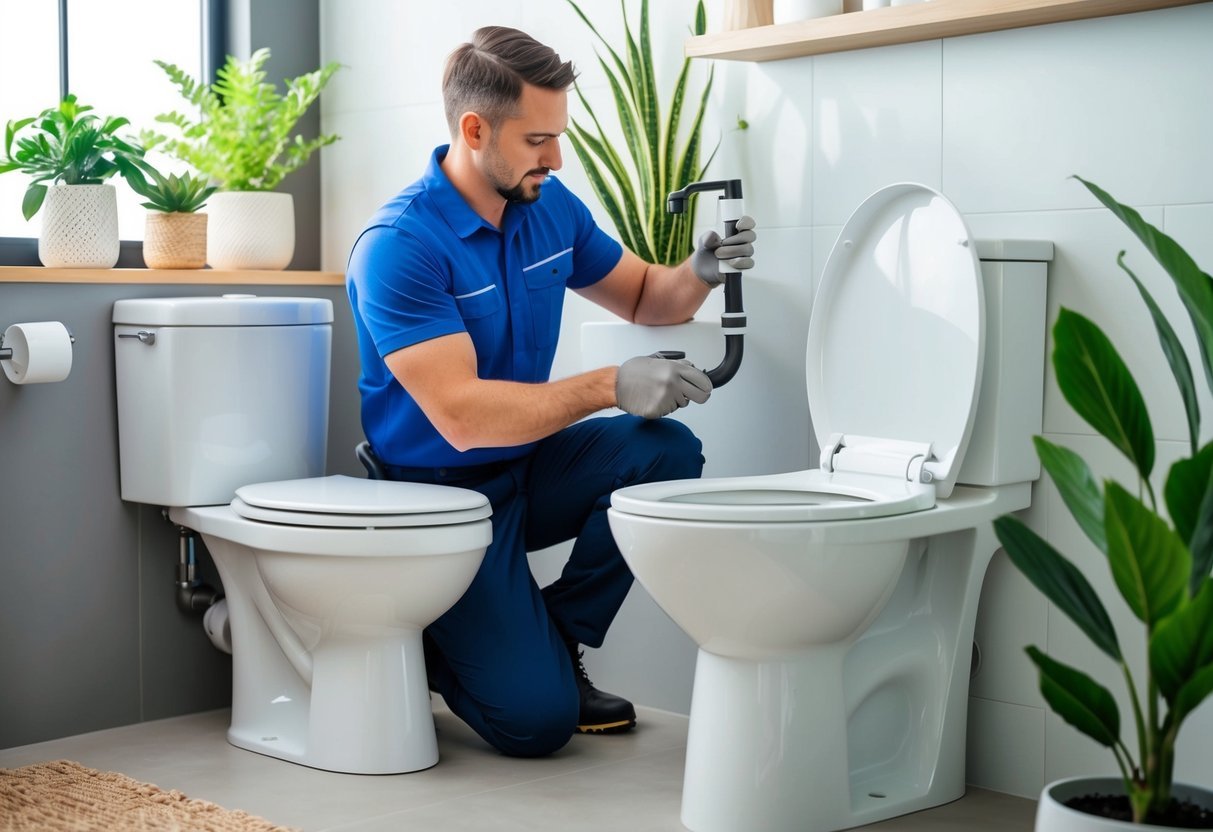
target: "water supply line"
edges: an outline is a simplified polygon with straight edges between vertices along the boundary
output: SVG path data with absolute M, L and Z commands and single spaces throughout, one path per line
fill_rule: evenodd
M 740 271 L 722 271 L 725 295 L 725 310 L 721 318 L 721 325 L 725 335 L 725 353 L 720 365 L 706 372 L 714 388 L 722 386 L 733 378 L 740 366 L 743 356 L 746 321 L 742 300 L 742 283 Z M 723 195 L 718 202 L 719 217 L 724 223 L 724 237 L 728 238 L 736 233 L 736 223 L 744 213 L 741 179 L 694 182 L 679 191 L 671 192 L 667 198 L 667 209 L 670 213 L 679 214 L 684 213 L 690 194 L 708 191 L 722 191 Z M 660 355 L 669 358 L 683 358 L 686 354 L 676 351 L 663 351 Z
M 196 574 L 195 540 L 196 536 L 194 531 L 183 526 L 178 526 L 179 548 L 178 574 L 176 584 L 177 607 L 182 611 L 189 613 L 204 613 L 224 596 L 219 591 L 199 579 Z

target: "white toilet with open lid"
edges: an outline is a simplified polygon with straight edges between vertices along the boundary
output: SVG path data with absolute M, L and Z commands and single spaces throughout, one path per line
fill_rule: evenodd
M 1033 262 L 1031 271 L 983 267 L 962 217 L 941 194 L 908 182 L 880 190 L 849 218 L 827 262 L 812 312 L 807 349 L 807 382 L 813 426 L 821 449 L 820 468 L 780 474 L 645 484 L 615 491 L 609 516 L 613 534 L 639 583 L 699 646 L 681 818 L 695 832 L 744 828 L 821 832 L 864 824 L 953 800 L 962 795 L 969 653 L 982 578 L 997 545 L 989 521 L 1027 506 L 1039 470 L 1029 439 L 1040 427 L 1044 340 L 1044 266 Z M 1028 259 L 1050 259 L 1050 243 L 1022 243 Z M 1018 246 L 1003 244 L 1001 255 L 1013 260 Z
M 233 661 L 232 722 L 227 736 L 234 745 L 312 767 L 351 773 L 399 773 L 430 767 L 439 760 L 422 651 L 421 630 L 453 605 L 471 583 L 491 539 L 490 506 L 483 494 L 445 486 L 325 476 L 332 310 L 328 299 L 235 296 L 119 300 L 113 307 L 122 499 L 167 507 L 171 521 L 201 534 L 221 576 L 230 618 Z

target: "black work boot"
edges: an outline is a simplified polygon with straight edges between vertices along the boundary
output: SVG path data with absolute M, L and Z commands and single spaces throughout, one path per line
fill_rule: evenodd
M 590 680 L 582 660 L 584 653 L 578 649 L 578 645 L 572 644 L 569 648 L 580 699 L 580 706 L 577 730 L 581 733 L 623 733 L 634 727 L 637 722 L 633 704 L 621 697 L 596 689 Z

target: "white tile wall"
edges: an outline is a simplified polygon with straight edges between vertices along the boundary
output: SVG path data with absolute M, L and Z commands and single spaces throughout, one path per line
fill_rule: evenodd
M 862 199 L 889 183 L 912 180 L 939 189 L 941 182 L 941 44 L 937 40 L 879 49 L 823 55 L 814 62 L 813 93 L 815 128 L 813 151 L 813 222 L 817 224 L 843 224 Z
M 943 43 L 943 187 L 965 213 L 1075 208 L 1091 204 L 1065 178 L 1072 173 L 1084 174 L 1131 204 L 1207 202 L 1213 189 L 1213 160 L 1201 139 L 1213 130 L 1213 92 L 1207 80 L 1213 72 L 1213 51 L 1207 47 L 1213 26 L 1213 4 L 1045 26 L 952 39 Z
M 757 455 L 792 447 L 798 460 L 815 452 L 797 438 L 805 419 L 803 352 L 812 292 L 841 224 L 866 194 L 894 180 L 913 179 L 943 190 L 961 209 L 976 237 L 1050 238 L 1058 247 L 1048 286 L 1050 323 L 1062 304 L 1094 319 L 1113 338 L 1146 396 L 1159 446 L 1158 476 L 1186 448 L 1187 426 L 1148 314 L 1114 258 L 1121 248 L 1184 337 L 1200 386 L 1203 376 L 1191 336 L 1168 279 L 1127 231 L 1069 176 L 1077 173 L 1100 184 L 1187 246 L 1207 273 L 1213 268 L 1213 158 L 1206 150 L 1213 126 L 1212 2 L 1168 10 L 771 63 L 717 62 L 704 143 L 721 142 L 710 176 L 743 178 L 748 209 L 759 221 L 758 257 L 747 299 L 753 342 L 746 359 L 767 385 L 779 387 L 760 430 L 737 429 L 737 442 L 751 442 Z M 444 56 L 477 26 L 495 23 L 524 27 L 578 64 L 583 88 L 596 102 L 605 90 L 592 39 L 563 0 L 469 0 L 451 8 L 385 0 L 322 0 L 324 58 L 349 64 L 324 97 L 324 127 L 346 137 L 324 153 L 325 267 L 340 268 L 365 216 L 419 172 L 432 145 L 446 140 L 438 86 Z M 1112 769 L 1111 757 L 1044 709 L 1021 647 L 1036 642 L 1118 688 L 1121 681 L 1074 627 L 1037 595 L 1000 555 L 985 579 L 977 633 L 983 644 L 983 671 L 974 681 L 969 723 L 969 779 L 974 783 L 1017 794 L 1034 796 L 1047 778 Z M 678 709 L 689 693 L 688 645 L 646 597 L 630 598 L 605 647 L 589 659 L 604 686 L 640 691 L 647 703 Z M 1027 521 L 1083 567 L 1109 599 L 1115 599 L 1102 559 L 1082 537 L 1050 483 L 1040 483 Z M 1048 373 L 1043 430 L 1050 439 L 1081 451 L 1100 475 L 1125 474 L 1123 461 L 1066 404 Z M 659 85 L 666 90 L 674 79 L 693 1 L 651 5 Z M 1213 763 L 1213 705 L 1194 713 L 1179 745 L 1178 775 L 1208 785 Z M 611 317 L 577 298 L 570 298 L 556 374 L 577 372 L 579 323 Z M 562 177 L 607 224 L 568 146 Z M 623 33 L 615 5 L 583 3 L 613 45 Z M 1142 654 L 1124 610 L 1108 600 L 1130 655 Z M 1213 399 L 1201 393 L 1204 442 L 1213 437 Z M 708 0 L 709 20 L 717 26 L 724 0 Z M 720 300 L 713 298 L 698 317 L 713 320 Z M 711 62 L 694 61 L 700 84 Z M 559 568 L 542 552 L 538 570 Z
M 967 782 L 997 791 L 1033 798 L 1038 796 L 1043 778 L 1045 755 L 1044 710 L 970 696 L 969 701 L 967 756 Z

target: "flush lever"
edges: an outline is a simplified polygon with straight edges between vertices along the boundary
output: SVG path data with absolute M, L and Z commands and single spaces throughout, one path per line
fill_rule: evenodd
M 135 338 L 145 345 L 154 345 L 156 340 L 156 336 L 155 332 L 145 330 L 141 330 L 135 333 L 119 333 L 117 338 Z

